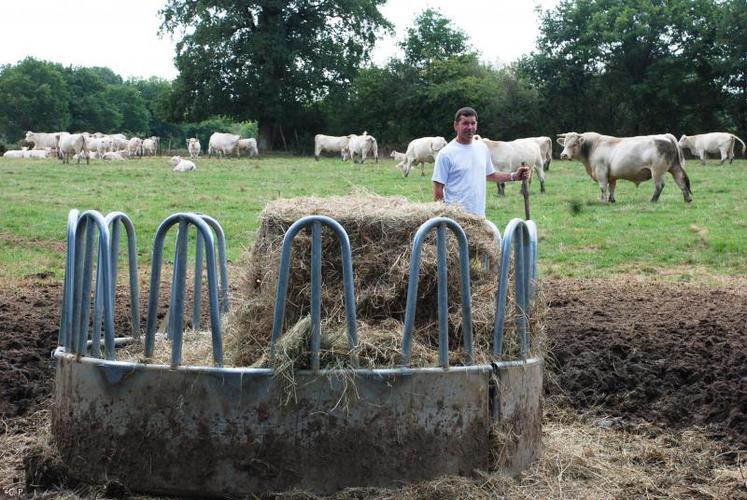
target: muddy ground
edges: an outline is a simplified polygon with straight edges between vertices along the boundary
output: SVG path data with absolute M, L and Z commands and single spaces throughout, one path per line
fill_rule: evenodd
M 695 428 L 734 451 L 747 449 L 747 287 L 742 283 L 711 286 L 631 279 L 624 281 L 553 279 L 543 281 L 544 295 L 550 306 L 546 324 L 552 346 L 548 358 L 547 396 L 571 408 L 599 416 L 605 426 L 627 428 L 645 424 L 648 431 Z M 59 325 L 60 284 L 50 283 L 47 276 L 32 276 L 13 287 L 0 290 L 0 418 L 7 426 L 0 428 L 0 436 L 30 416 L 49 402 L 53 388 L 53 365 L 49 354 L 56 345 Z M 127 331 L 126 307 L 119 307 L 117 320 L 117 331 Z M 11 478 L 0 478 L 1 484 Z

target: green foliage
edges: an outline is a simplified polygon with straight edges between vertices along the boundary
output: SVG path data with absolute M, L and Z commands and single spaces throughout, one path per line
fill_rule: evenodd
M 70 90 L 70 109 L 72 118 L 68 129 L 75 131 L 87 131 L 91 132 L 120 130 L 123 120 L 123 116 L 119 109 L 109 98 L 105 81 L 101 78 L 102 68 L 95 70 L 91 68 L 71 68 L 64 69 L 64 74 Z
M 393 57 L 385 68 L 372 67 L 363 70 L 352 80 L 349 92 L 330 96 L 321 108 L 326 120 L 325 133 L 339 135 L 366 130 L 377 138 L 381 145 L 403 150 L 412 139 L 424 136 L 436 136 L 453 137 L 453 114 L 459 108 L 466 105 L 474 106 L 479 115 L 479 130 L 482 135 L 497 139 L 510 139 L 531 135 L 544 135 L 549 132 L 538 130 L 541 125 L 537 92 L 511 67 L 496 69 L 480 63 L 477 54 L 470 51 L 468 38 L 463 32 L 452 29 L 448 20 L 435 11 L 428 9 L 416 18 L 416 22 L 400 45 L 406 55 L 404 61 Z
M 734 110 L 725 108 L 730 96 L 728 82 L 740 81 L 728 75 L 744 75 L 746 53 L 743 41 L 741 47 L 734 40 L 742 38 L 732 31 L 734 38 L 725 38 L 729 25 L 746 9 L 744 1 L 690 0 L 564 0 L 554 9 L 543 13 L 537 53 L 525 58 L 518 66 L 537 88 L 542 98 L 542 105 L 554 131 L 594 130 L 619 136 L 681 131 L 691 134 L 725 128 L 735 131 L 727 117 L 734 116 Z M 740 94 L 737 84 L 730 95 Z
M 407 29 L 406 38 L 398 44 L 404 52 L 404 60 L 406 64 L 422 68 L 436 61 L 455 56 L 467 55 L 474 52 L 470 49 L 467 36 L 461 29 L 454 29 L 450 27 L 450 20 L 442 15 L 438 11 L 428 8 L 416 17 L 414 26 Z
M 0 74 L 0 134 L 6 135 L 11 141 L 16 141 L 25 135 L 25 131 L 56 130 L 64 130 L 69 126 L 71 119 L 69 106 L 70 90 L 63 76 L 62 66 L 28 57 L 15 66 L 5 66 Z
M 106 99 L 116 107 L 118 111 L 122 115 L 122 119 L 119 130 L 131 135 L 148 136 L 149 128 L 150 113 L 145 105 L 145 101 L 136 87 L 129 85 L 108 85 L 105 91 Z
M 214 0 L 169 0 L 162 10 L 163 30 L 182 37 L 177 44 L 176 64 L 180 73 L 175 83 L 172 104 L 183 110 L 187 119 L 203 119 L 214 114 L 225 114 L 240 120 L 257 119 L 260 125 L 260 142 L 271 140 L 275 127 L 279 127 L 280 137 L 303 120 L 304 108 L 336 88 L 344 87 L 357 70 L 361 61 L 367 58 L 379 30 L 390 26 L 377 9 L 385 0 L 335 0 L 321 3 L 313 0 L 262 1 L 258 0 L 244 0 L 238 4 Z

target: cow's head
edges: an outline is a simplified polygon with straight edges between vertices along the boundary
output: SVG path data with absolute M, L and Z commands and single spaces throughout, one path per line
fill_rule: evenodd
M 584 138 L 582 135 L 575 132 L 570 132 L 562 134 L 558 134 L 557 143 L 565 147 L 561 153 L 560 158 L 563 159 L 572 160 L 578 157 L 581 146 L 584 142 Z
M 687 146 L 688 140 L 688 136 L 687 136 L 683 134 L 680 138 L 678 142 L 679 147 L 683 147 Z

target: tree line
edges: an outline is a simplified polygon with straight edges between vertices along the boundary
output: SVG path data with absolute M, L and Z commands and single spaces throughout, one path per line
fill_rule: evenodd
M 562 0 L 556 8 L 541 13 L 537 50 L 512 64 L 500 67 L 483 62 L 465 34 L 439 12 L 428 8 L 419 14 L 399 44 L 400 53 L 379 67 L 368 62 L 377 37 L 391 32 L 391 25 L 378 10 L 385 0 L 286 0 L 279 2 L 245 0 L 237 4 L 213 0 L 168 0 L 162 10 L 162 31 L 178 37 L 175 61 L 179 74 L 173 82 L 156 78 L 124 81 L 107 68 L 68 68 L 31 58 L 0 69 L 0 133 L 13 141 L 25 130 L 78 130 L 123 131 L 143 136 L 154 135 L 182 140 L 185 136 L 205 134 L 208 127 L 239 129 L 259 137 L 260 149 L 275 148 L 310 153 L 315 133 L 339 135 L 367 130 L 384 146 L 403 148 L 410 139 L 426 135 L 452 136 L 451 115 L 461 105 L 472 105 L 480 113 L 480 132 L 489 138 L 509 140 L 520 137 L 589 130 L 621 136 L 667 132 L 691 134 L 719 130 L 747 136 L 747 3 L 743 0 Z

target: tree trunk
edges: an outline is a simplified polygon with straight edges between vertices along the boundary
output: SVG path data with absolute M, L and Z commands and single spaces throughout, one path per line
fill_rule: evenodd
M 258 149 L 261 151 L 272 151 L 272 143 L 273 125 L 268 121 L 261 120 L 263 121 L 259 121 L 258 128 Z

